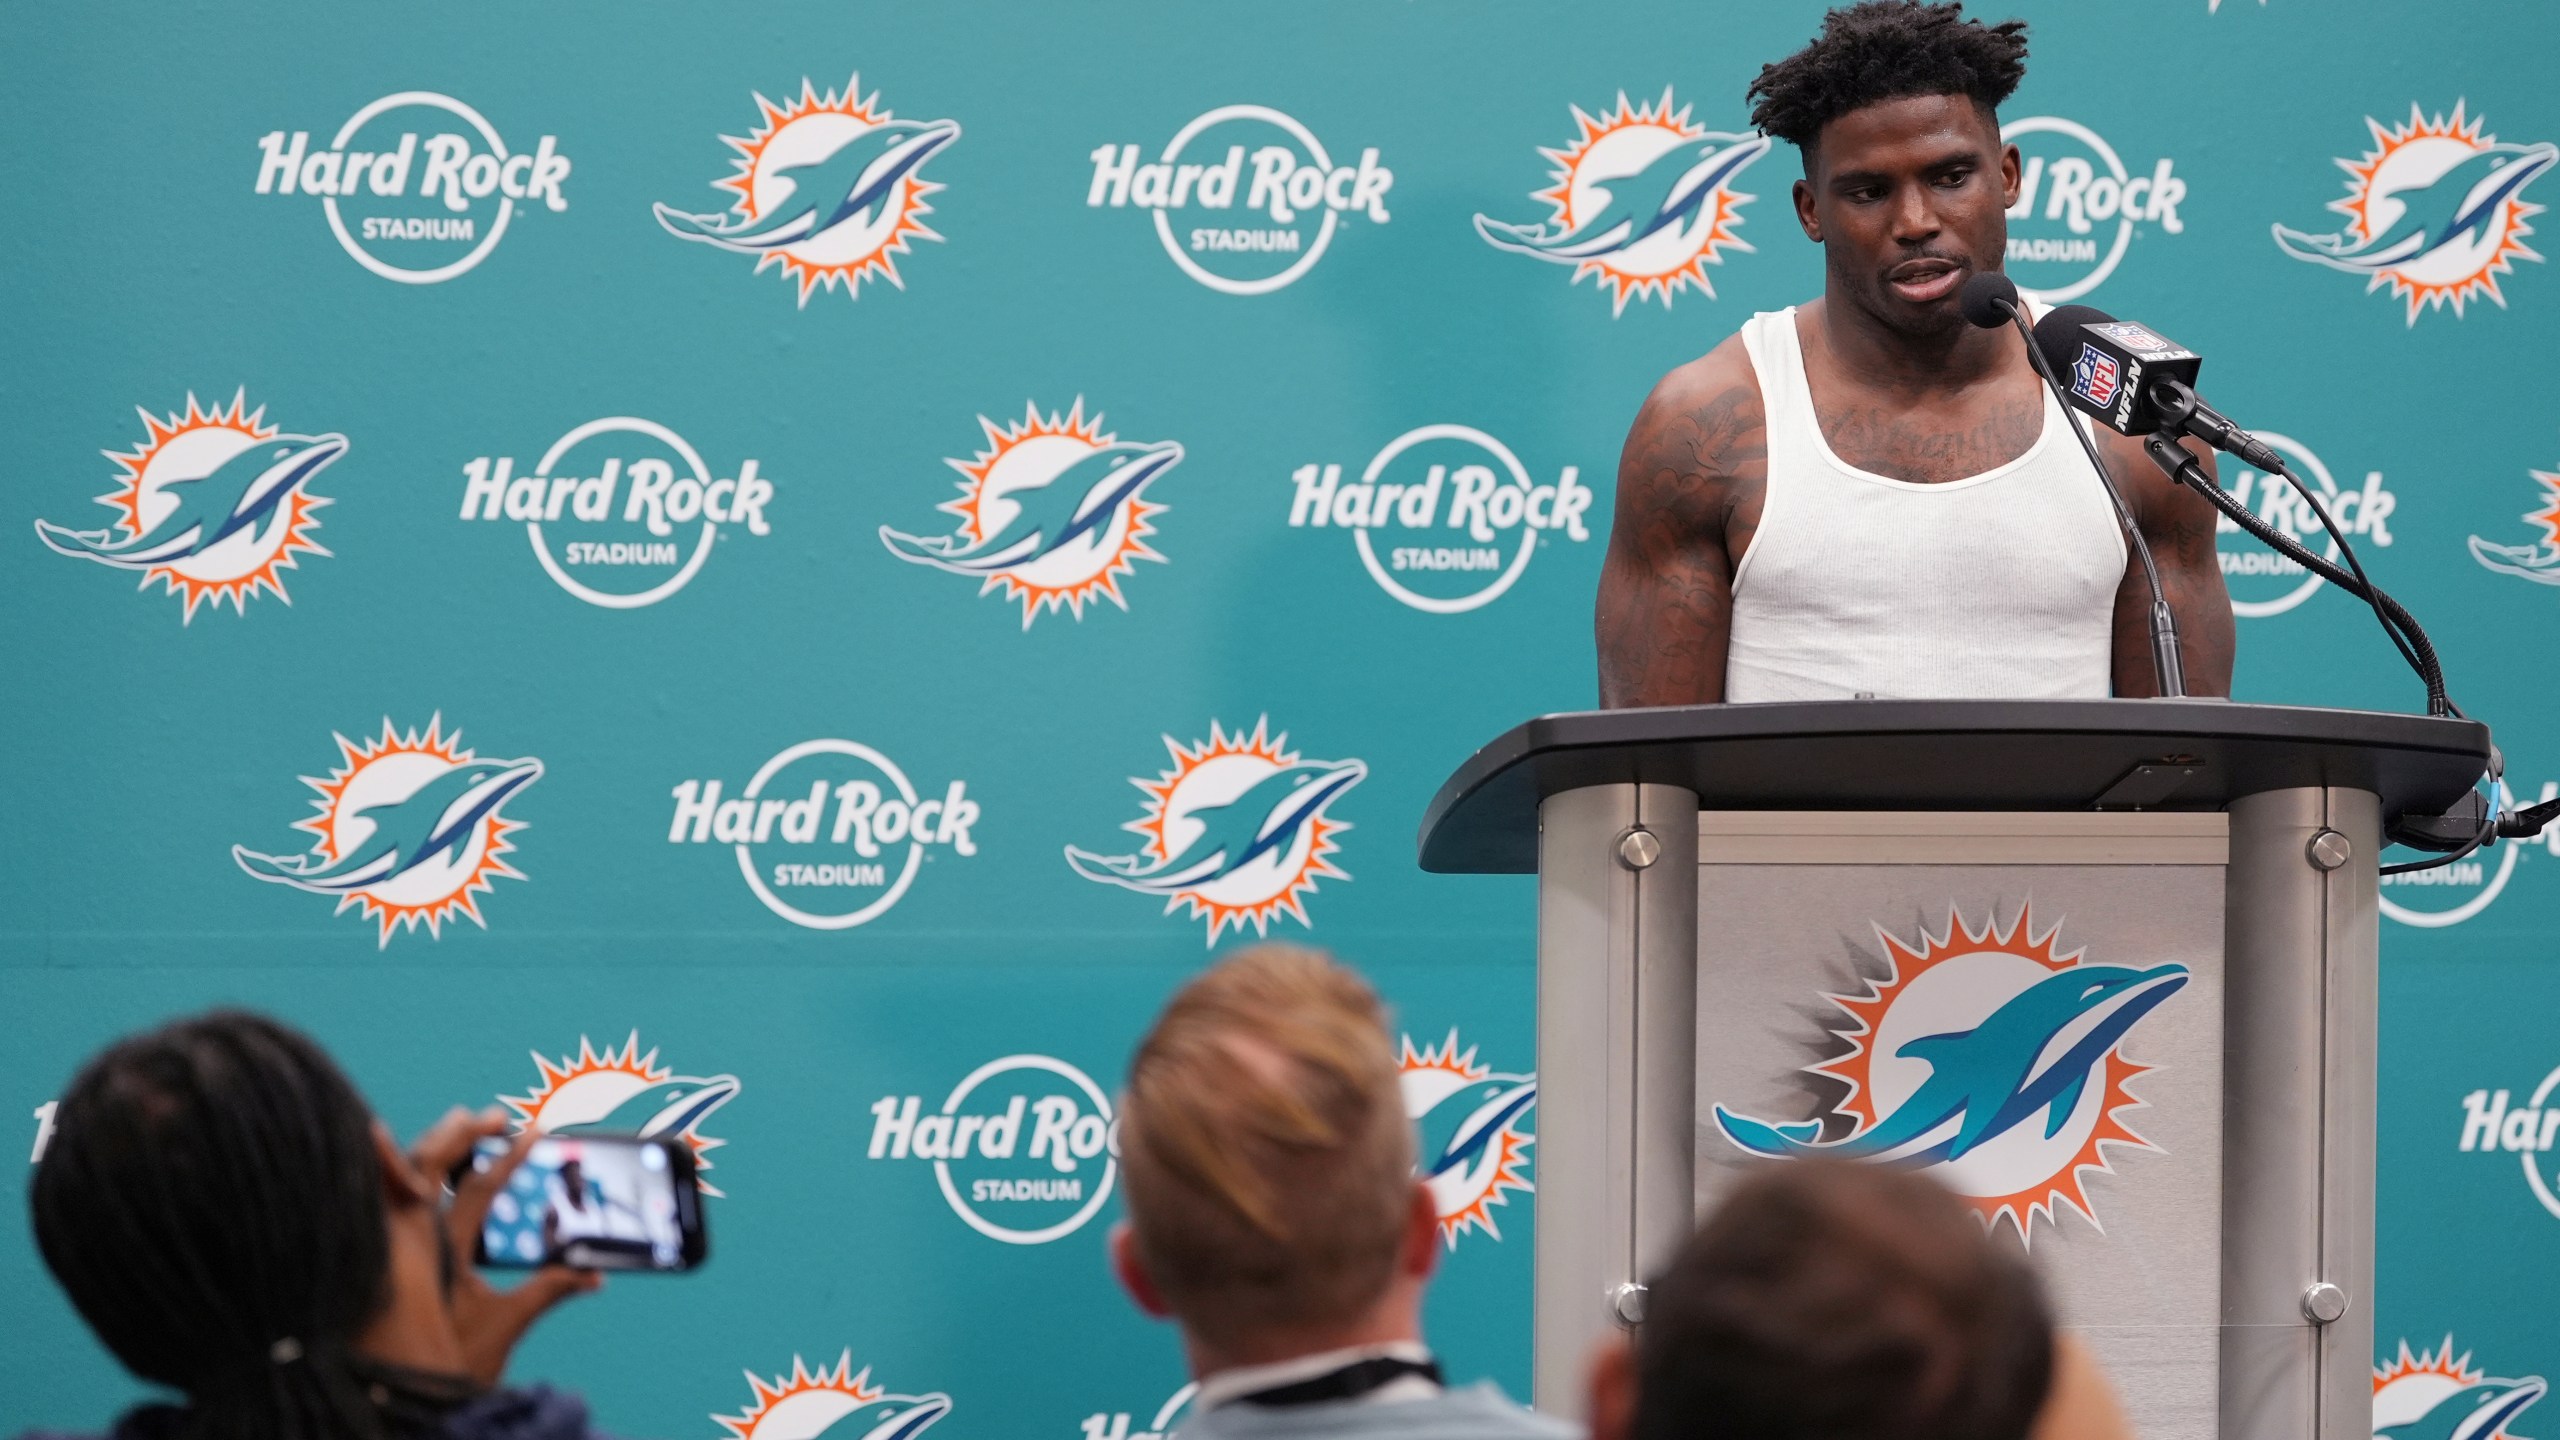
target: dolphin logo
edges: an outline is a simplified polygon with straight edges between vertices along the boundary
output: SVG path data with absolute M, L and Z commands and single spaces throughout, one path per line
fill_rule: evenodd
M 1491 1074 L 1467 1083 L 1436 1101 L 1416 1122 L 1418 1166 L 1425 1178 L 1468 1173 L 1480 1160 L 1494 1139 L 1535 1103 L 1537 1087 L 1534 1075 Z
M 164 481 L 156 493 L 176 497 L 177 506 L 150 528 L 119 541 L 112 530 L 78 531 L 39 519 L 34 523 L 39 540 L 56 552 L 124 569 L 150 569 L 201 554 L 237 534 L 262 529 L 291 496 L 348 449 L 348 439 L 335 433 L 316 436 L 278 435 L 253 443 L 205 475 Z
M 930 158 L 959 137 L 960 126 L 949 119 L 925 122 L 885 120 L 852 137 L 825 156 L 775 169 L 769 178 L 790 182 L 791 189 L 763 214 L 749 219 L 722 212 L 694 215 L 659 202 L 652 207 L 663 228 L 673 235 L 743 253 L 761 254 L 807 241 L 850 221 L 876 226 L 884 208 L 897 199 L 902 182 Z
M 2501 215 L 2504 204 L 2560 160 L 2560 145 L 2543 142 L 2529 145 L 2493 145 L 2460 162 L 2430 182 L 2368 196 L 2369 201 L 2396 201 L 2401 207 L 2398 219 L 2372 238 L 2360 240 L 2347 231 L 2324 235 L 2306 233 L 2278 224 L 2272 228 L 2275 240 L 2289 256 L 2349 272 L 2367 274 L 2402 268 L 2458 242 L 2478 245 Z
M 549 1127 L 549 1133 L 568 1135 L 603 1133 L 635 1135 L 645 1138 L 685 1135 L 740 1092 L 740 1082 L 732 1075 L 705 1077 L 674 1077 L 654 1084 L 623 1099 L 611 1111 L 594 1119 Z
M 1591 178 L 1605 187 L 1606 203 L 1587 219 L 1568 229 L 1560 222 L 1514 226 L 1478 213 L 1473 220 L 1478 233 L 1494 247 L 1569 265 L 1624 252 L 1664 230 L 1684 230 L 1694 223 L 1715 191 L 1768 151 L 1772 143 L 1767 136 L 1710 136 L 1701 144 L 1677 144 L 1632 175 Z
M 882 525 L 879 533 L 886 548 L 900 559 L 962 574 L 985 576 L 1023 566 L 1073 545 L 1107 535 L 1127 507 L 1136 501 L 1150 483 L 1185 457 L 1178 441 L 1151 444 L 1117 443 L 1104 446 L 1070 465 L 1046 482 L 1003 492 L 999 498 L 1017 506 L 1015 515 L 991 534 L 972 544 L 961 535 L 916 537 Z
M 400 799 L 367 806 L 352 813 L 373 823 L 372 831 L 333 863 L 323 863 L 315 853 L 281 858 L 234 845 L 233 856 L 243 870 L 257 878 L 317 893 L 344 895 L 377 887 L 440 857 L 449 863 L 460 861 L 482 820 L 494 814 L 507 799 L 543 774 L 542 762 L 530 758 L 519 760 L 476 760 L 453 766 Z
M 1195 808 L 1187 817 L 1203 826 L 1199 834 L 1175 854 L 1157 861 L 1143 853 L 1109 857 L 1067 845 L 1065 855 L 1074 871 L 1085 878 L 1148 893 L 1168 896 L 1216 881 L 1268 857 L 1286 857 L 1307 825 L 1336 797 L 1366 777 L 1366 763 L 1358 760 L 1297 762 L 1275 770 L 1229 803 Z
M 2486 568 L 2548 585 L 2560 585 L 2560 546 L 2547 542 L 2530 545 L 2504 545 L 2491 542 L 2478 536 L 2468 538 L 2468 546 L 2476 561 Z
M 948 1396 L 937 1392 L 918 1396 L 886 1395 L 855 1406 L 820 1429 L 808 1432 L 808 1440 L 824 1434 L 830 1440 L 911 1440 L 950 1412 L 953 1404 Z
M 1897 1055 L 1929 1061 L 1931 1076 L 1895 1110 L 1861 1133 L 1831 1144 L 1819 1144 L 1820 1121 L 1774 1125 L 1715 1107 L 1717 1123 L 1735 1144 L 1760 1155 L 1779 1156 L 1819 1153 L 1919 1164 L 1956 1160 L 2043 1111 L 2045 1136 L 2058 1134 L 2078 1105 L 2094 1067 L 2134 1024 L 2187 983 L 2189 972 L 2183 965 L 2165 964 L 2151 968 L 2082 965 L 2062 970 L 2023 990 L 1971 1030 L 1923 1036 L 1900 1045 Z
M 2544 1395 L 2548 1387 L 2539 1376 L 2518 1380 L 2484 1379 L 2465 1386 L 2441 1398 L 2420 1417 L 2407 1422 L 2375 1428 L 2375 1440 L 2489 1440 L 2503 1434 L 2503 1427 Z

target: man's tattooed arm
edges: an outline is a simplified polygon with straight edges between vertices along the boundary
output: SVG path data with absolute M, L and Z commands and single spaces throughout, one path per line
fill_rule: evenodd
M 1607 708 L 1721 702 L 1732 606 L 1732 557 L 1748 548 L 1750 519 L 1736 523 L 1737 505 L 1753 516 L 1766 478 L 1766 428 L 1756 380 L 1738 341 L 1728 341 L 1708 356 L 1672 372 L 1655 388 L 1632 425 L 1621 458 L 1611 539 L 1604 564 L 1595 613 L 1601 704 Z

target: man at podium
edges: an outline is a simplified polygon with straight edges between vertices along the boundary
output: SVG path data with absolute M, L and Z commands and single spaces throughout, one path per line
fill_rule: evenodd
M 2147 582 L 2063 407 L 2042 387 L 2014 330 L 1975 328 L 1958 309 L 1964 280 L 2004 263 L 2007 207 L 2019 196 L 2020 152 L 2002 141 L 1995 111 L 2024 76 L 2025 25 L 1966 20 L 1959 5 L 1873 0 L 1829 12 L 1818 38 L 1753 81 L 1754 125 L 1799 147 L 1805 173 L 1792 192 L 1802 230 L 1825 249 L 1825 293 L 1806 305 L 1757 315 L 1711 352 L 1668 373 L 1642 405 L 1621 454 L 1614 526 L 1595 609 L 1603 707 L 1860 698 L 2096 698 L 2155 694 Z M 2235 640 L 2210 503 L 2164 478 L 2135 441 L 2098 427 L 2097 451 L 2151 549 L 2183 644 L 2187 694 L 2228 695 Z

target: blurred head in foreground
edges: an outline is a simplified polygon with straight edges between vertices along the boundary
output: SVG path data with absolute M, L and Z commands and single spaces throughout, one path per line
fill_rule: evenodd
M 2037 1281 L 2019 1255 L 1990 1236 L 1970 1209 L 1934 1181 L 1914 1172 L 1846 1161 L 1807 1160 L 1767 1166 L 1735 1189 L 1650 1288 L 1645 1320 L 1632 1344 L 1609 1347 L 1595 1361 L 1590 1408 L 1593 1440 L 2025 1440 L 2052 1385 L 2055 1343 L 2051 1318 Z
M 1413 1142 L 1382 1006 L 1367 982 L 1318 951 L 1266 944 L 1243 950 L 1190 982 L 1171 1001 L 1133 1059 L 1120 1123 L 1127 1220 L 1113 1238 L 1114 1266 L 1142 1309 L 1179 1321 L 1195 1372 L 1262 1363 L 1378 1340 L 1418 1338 L 1420 1296 L 1437 1256 L 1436 1208 L 1413 1172 Z

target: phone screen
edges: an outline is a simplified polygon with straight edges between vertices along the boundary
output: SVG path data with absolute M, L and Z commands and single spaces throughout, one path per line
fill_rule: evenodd
M 529 1268 L 556 1262 L 584 1268 L 677 1271 L 697 1266 L 708 1249 L 690 1153 L 662 1140 L 612 1136 L 546 1136 L 538 1140 L 492 1203 L 482 1228 L 479 1261 L 486 1265 Z M 472 1162 L 483 1171 L 507 1153 L 510 1141 L 494 1137 L 480 1144 Z

